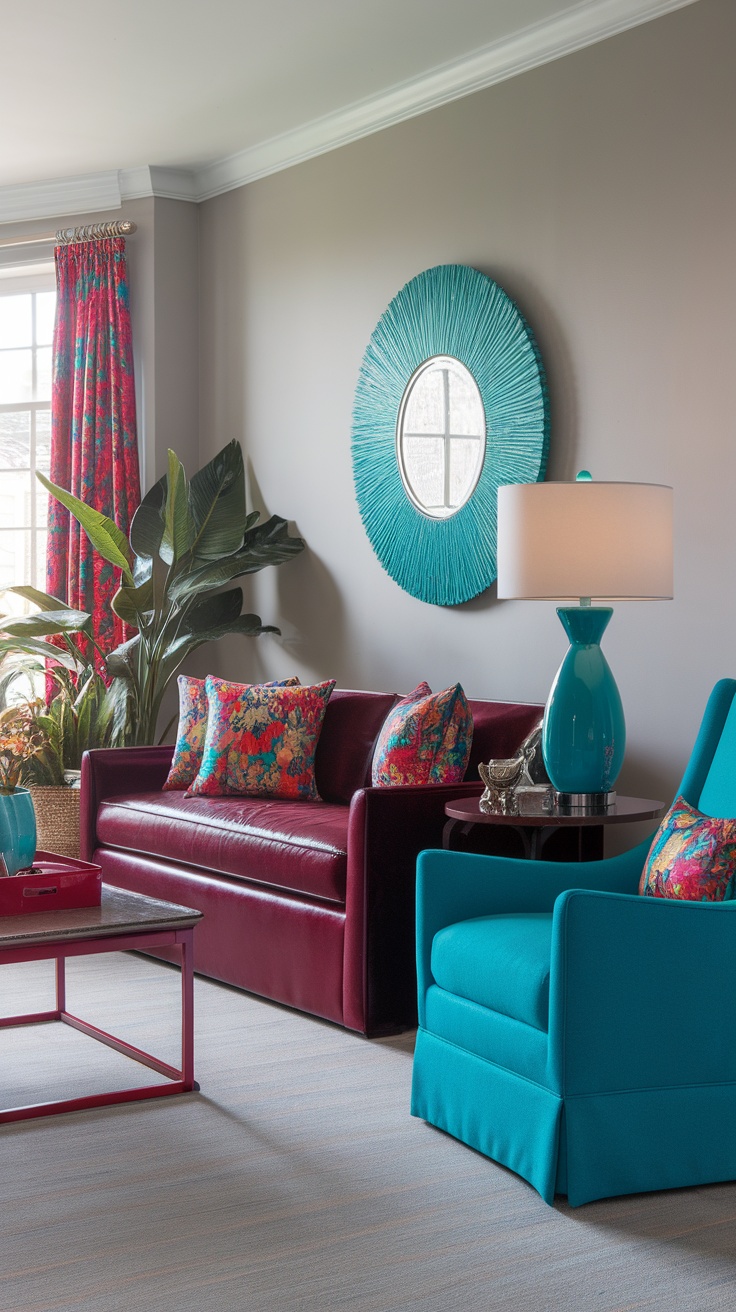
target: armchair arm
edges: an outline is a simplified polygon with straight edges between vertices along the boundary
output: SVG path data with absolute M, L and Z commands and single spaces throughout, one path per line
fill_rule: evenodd
M 568 1095 L 736 1081 L 736 902 L 697 903 L 571 889 L 560 897 L 554 910 L 550 983 L 550 1074 L 557 1087 Z
M 421 852 L 417 865 L 416 914 L 417 970 L 420 1024 L 422 1023 L 424 998 L 432 981 L 430 961 L 433 938 L 439 930 L 458 921 L 486 915 L 553 910 L 560 895 L 570 889 L 602 889 L 628 893 L 636 890 L 650 842 L 646 841 L 635 848 L 605 861 L 573 862 L 549 862 L 440 851 Z
M 141 792 L 160 790 L 167 777 L 174 751 L 173 745 L 160 746 L 100 749 L 85 752 L 82 759 L 80 815 L 80 843 L 82 859 L 90 861 L 96 846 L 96 817 L 100 802 L 106 797 L 118 796 L 130 791 Z

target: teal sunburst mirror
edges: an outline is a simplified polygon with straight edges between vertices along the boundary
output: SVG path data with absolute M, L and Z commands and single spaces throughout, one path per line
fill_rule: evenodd
M 389 305 L 372 334 L 361 367 L 353 411 L 352 450 L 356 496 L 365 529 L 381 564 L 404 590 L 423 601 L 441 605 L 459 605 L 484 591 L 496 578 L 496 504 L 499 485 L 539 481 L 544 478 L 549 436 L 549 410 L 543 366 L 533 335 L 516 306 L 496 282 L 476 270 L 462 265 L 443 265 L 424 272 L 408 282 Z

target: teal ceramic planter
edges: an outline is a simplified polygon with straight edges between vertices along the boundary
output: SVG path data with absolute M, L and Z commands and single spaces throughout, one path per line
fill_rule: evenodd
M 558 791 L 568 793 L 604 793 L 613 789 L 623 761 L 625 746 L 625 726 L 622 703 L 613 675 L 599 645 L 603 633 L 613 613 L 611 607 L 559 607 L 557 613 L 570 639 L 571 644 L 553 683 L 544 715 L 542 738 L 543 757 L 550 780 Z
M 32 798 L 28 788 L 17 787 L 12 793 L 0 793 L 0 850 L 9 874 L 13 875 L 33 863 L 36 850 L 36 821 Z

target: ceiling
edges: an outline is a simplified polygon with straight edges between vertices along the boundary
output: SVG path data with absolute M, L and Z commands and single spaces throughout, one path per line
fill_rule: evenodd
M 50 181 L 149 167 L 170 172 L 171 192 L 199 199 L 349 140 L 683 5 L 694 0 L 419 0 L 135 0 L 113 7 L 94 0 L 37 0 L 4 6 L 2 23 L 4 55 L 0 98 L 0 193 Z

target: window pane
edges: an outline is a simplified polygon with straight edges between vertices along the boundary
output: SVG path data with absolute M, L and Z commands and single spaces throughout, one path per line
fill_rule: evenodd
M 32 399 L 32 352 L 30 348 L 22 350 L 0 350 L 0 403 L 16 403 Z M 1 307 L 4 298 L 0 298 Z
M 52 343 L 56 298 L 56 292 L 43 292 L 36 295 L 36 339 L 38 344 L 44 345 Z
M 30 414 L 27 410 L 19 412 L 0 414 L 0 469 L 15 468 L 28 468 L 30 464 Z
M 443 372 L 440 368 L 430 367 L 418 376 L 408 396 L 403 424 L 403 431 L 409 434 L 416 433 L 443 433 L 445 428 L 445 400 Z
M 466 438 L 453 438 L 450 443 L 450 505 L 461 506 L 469 499 L 479 476 L 483 453 L 483 446 L 478 439 Z
M 405 437 L 403 443 L 404 474 L 416 498 L 422 506 L 436 510 L 444 505 L 444 449 L 442 439 L 431 437 Z
M 31 524 L 31 472 L 8 471 L 4 472 L 0 482 L 0 529 L 9 529 Z
M 36 399 L 43 401 L 50 400 L 51 396 L 51 347 L 42 347 L 37 350 L 37 378 Z
M 30 574 L 31 539 L 31 531 L 0 530 L 0 587 L 14 586 L 28 583 Z
M 32 342 L 32 298 L 30 294 L 4 296 L 0 297 L 0 347 L 30 346 Z
M 36 415 L 36 453 L 35 468 L 48 475 L 50 468 L 50 451 L 51 417 L 50 410 L 37 410 Z

